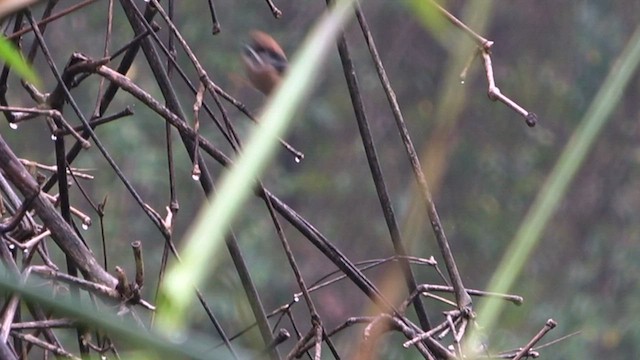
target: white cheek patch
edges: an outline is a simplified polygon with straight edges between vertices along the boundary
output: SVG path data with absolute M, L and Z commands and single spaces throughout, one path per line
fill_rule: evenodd
M 259 67 L 264 66 L 264 61 L 252 47 L 248 45 L 245 45 L 243 53 L 243 56 L 248 64 L 252 67 Z

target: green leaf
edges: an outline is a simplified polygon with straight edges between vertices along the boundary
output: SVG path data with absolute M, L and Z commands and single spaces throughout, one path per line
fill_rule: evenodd
M 211 270 L 211 261 L 215 255 L 235 216 L 249 197 L 257 179 L 275 151 L 278 137 L 282 136 L 293 118 L 294 113 L 301 105 L 310 91 L 324 59 L 333 45 L 344 24 L 353 13 L 353 0 L 333 1 L 331 8 L 320 20 L 305 41 L 299 52 L 294 57 L 284 82 L 268 101 L 259 122 L 240 157 L 231 169 L 223 178 L 213 201 L 202 209 L 186 237 L 181 254 L 183 260 L 170 268 L 161 287 L 161 296 L 158 303 L 157 322 L 158 327 L 169 333 L 183 329 L 188 322 L 187 310 L 194 297 L 194 290 Z
M 503 293 L 508 292 L 517 279 L 535 246 L 540 239 L 550 220 L 555 214 L 561 202 L 565 197 L 578 171 L 583 165 L 603 128 L 618 104 L 626 87 L 632 79 L 640 64 L 640 27 L 638 27 L 610 71 L 596 96 L 565 147 L 556 164 L 544 183 L 492 278 L 489 285 L 489 291 Z M 494 326 L 505 302 L 485 297 L 478 308 L 478 318 L 485 328 L 490 329 Z M 470 340 L 469 344 L 476 343 Z
M 405 0 L 401 3 L 410 11 L 412 16 L 422 24 L 422 26 L 431 31 L 434 35 L 438 36 L 444 28 L 447 23 L 445 19 L 435 8 L 429 1 L 421 0 Z
M 40 79 L 30 65 L 27 63 L 18 50 L 11 42 L 3 36 L 0 36 L 0 58 L 4 60 L 8 66 L 9 66 L 23 79 L 37 86 L 40 85 Z
M 0 262 L 0 296 L 19 294 L 23 300 L 37 304 L 57 316 L 67 316 L 77 321 L 90 329 L 100 330 L 109 334 L 112 338 L 132 346 L 136 356 L 125 356 L 129 359 L 167 358 L 180 359 L 232 359 L 231 354 L 224 348 L 217 349 L 211 339 L 195 333 L 175 333 L 170 336 L 146 329 L 133 321 L 133 317 L 125 314 L 116 316 L 115 305 L 109 300 L 104 303 L 93 304 L 87 300 L 83 301 L 77 297 L 52 293 L 50 288 L 42 286 L 42 279 L 37 275 L 31 274 L 27 280 L 21 280 Z M 248 358 L 248 353 L 241 351 L 243 358 Z M 105 311 L 106 306 L 110 311 Z

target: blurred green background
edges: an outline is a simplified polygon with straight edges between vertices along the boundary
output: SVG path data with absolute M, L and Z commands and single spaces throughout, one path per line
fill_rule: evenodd
M 637 24 L 640 4 L 634 1 L 587 1 L 559 2 L 550 0 L 497 2 L 447 1 L 446 7 L 492 41 L 495 78 L 501 91 L 541 118 L 537 127 L 529 129 L 519 115 L 486 97 L 487 84 L 480 62 L 476 59 L 463 85 L 458 76 L 471 54 L 466 37 L 452 26 L 421 17 L 404 1 L 367 0 L 362 5 L 430 183 L 466 287 L 484 288 L 540 187 Z M 541 351 L 546 359 L 626 359 L 640 356 L 640 335 L 634 315 L 640 307 L 638 258 L 640 254 L 639 109 L 637 100 L 640 81 L 635 75 L 527 265 L 513 292 L 526 298 L 523 307 L 508 306 L 500 319 L 500 329 L 488 337 L 489 345 L 497 350 L 524 345 L 551 317 L 560 324 L 546 340 L 577 331 L 581 334 Z M 299 165 L 284 149 L 265 174 L 264 185 L 309 220 L 354 261 L 391 256 L 392 249 L 365 158 L 337 54 L 330 57 L 310 101 L 299 114 L 286 140 L 306 154 Z M 199 2 L 176 2 L 176 23 L 214 81 L 257 113 L 265 99 L 247 84 L 238 53 L 250 30 L 260 29 L 273 34 L 290 56 L 325 6 L 323 1 L 277 0 L 284 17 L 274 20 L 264 1 L 215 2 L 223 32 L 213 37 L 206 4 Z M 429 223 L 421 210 L 410 167 L 359 29 L 354 22 L 346 30 L 387 185 L 412 256 L 439 258 Z M 133 103 L 135 115 L 98 128 L 97 133 L 148 204 L 164 215 L 169 200 L 162 120 L 122 92 L 111 107 L 111 113 Z M 97 202 L 108 194 L 105 223 L 110 265 L 134 270 L 128 244 L 136 239 L 143 242 L 148 277 L 146 291 L 152 297 L 164 240 L 131 199 L 94 147 L 82 154 L 73 166 L 92 168 L 96 179 L 85 183 Z M 268 311 L 290 300 L 297 288 L 263 204 L 254 198 L 234 228 Z M 58 67 L 62 68 L 73 51 L 101 57 L 107 2 L 99 2 L 49 25 L 45 35 Z M 219 254 L 204 292 L 230 334 L 253 321 L 226 250 Z M 339 284 L 313 294 L 326 326 L 331 328 L 351 316 L 361 315 L 366 299 L 353 285 Z M 43 122 L 35 119 L 12 131 L 5 121 L 0 128 L 18 156 L 53 165 L 52 143 Z M 190 164 L 182 145 L 176 141 L 180 210 L 175 221 L 174 238 L 179 242 L 203 200 L 203 192 L 191 178 Z M 291 227 L 284 226 L 306 279 L 310 282 L 335 269 L 332 265 Z M 116 3 L 112 52 L 129 41 L 133 33 Z M 128 76 L 150 93 L 161 96 L 141 56 Z M 96 253 L 100 250 L 98 221 L 74 187 L 75 205 L 91 214 L 95 225 L 83 234 Z M 87 81 L 73 93 L 86 100 L 79 105 L 89 114 L 95 105 L 97 81 Z M 230 154 L 230 149 L 208 119 L 201 119 L 201 132 Z M 401 348 L 394 336 L 385 347 L 386 358 L 407 358 L 415 354 Z M 243 137 L 254 125 L 230 106 L 226 108 Z M 56 84 L 40 55 L 35 64 L 47 92 Z M 16 84 L 9 91 L 10 103 L 33 106 Z M 176 86 L 190 116 L 194 97 L 184 85 Z M 438 281 L 433 269 L 415 268 L 419 282 Z M 180 50 L 177 55 L 194 82 L 198 79 Z M 369 273 L 375 279 L 384 279 L 385 267 Z M 201 310 L 194 310 L 201 318 L 201 330 L 210 328 Z M 217 177 L 224 169 L 211 162 L 211 172 Z

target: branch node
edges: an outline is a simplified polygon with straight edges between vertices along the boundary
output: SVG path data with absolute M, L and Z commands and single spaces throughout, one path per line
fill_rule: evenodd
M 533 113 L 534 112 L 529 112 L 525 117 L 526 124 L 530 127 L 534 127 L 537 123 L 538 122 L 538 118 L 537 114 Z

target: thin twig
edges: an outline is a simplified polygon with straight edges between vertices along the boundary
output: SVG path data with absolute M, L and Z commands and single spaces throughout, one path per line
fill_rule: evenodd
M 81 9 L 98 0 L 86 0 L 68 8 L 53 15 L 47 17 L 38 22 L 36 26 L 40 27 L 67 15 L 73 12 Z M 33 31 L 33 27 L 28 27 L 13 33 L 7 36 L 7 39 L 12 40 L 17 38 L 29 32 Z
M 489 84 L 488 91 L 488 96 L 491 101 L 499 101 L 515 111 L 523 117 L 524 117 L 526 124 L 530 127 L 534 127 L 537 122 L 537 115 L 524 109 L 514 101 L 502 93 L 495 83 L 490 53 L 486 50 L 482 50 L 482 56 L 485 68 L 486 76 Z
M 549 319 L 544 326 L 525 346 L 514 356 L 513 360 L 519 360 L 528 354 L 528 353 L 535 344 L 551 330 L 555 328 L 557 324 L 553 319 Z
M 279 18 L 282 16 L 282 12 L 276 7 L 272 0 L 266 0 L 267 4 L 269 7 L 272 13 L 272 14 L 275 18 Z
M 363 13 L 358 9 L 356 14 L 361 25 L 365 30 L 365 39 L 369 47 L 379 78 L 384 90 L 391 109 L 414 174 L 427 210 L 427 214 L 451 281 L 455 290 L 456 302 L 459 308 L 470 307 L 472 303 L 471 297 L 466 292 L 441 221 L 421 164 L 405 123 L 400 107 L 397 101 L 397 97 L 391 85 L 376 48 L 372 37 L 369 31 Z

